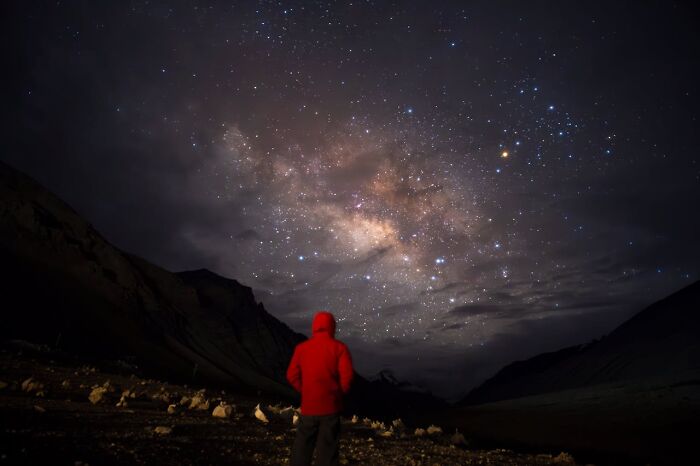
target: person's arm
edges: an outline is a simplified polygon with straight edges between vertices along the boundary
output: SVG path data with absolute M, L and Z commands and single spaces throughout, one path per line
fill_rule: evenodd
M 345 394 L 349 392 L 354 375 L 354 370 L 352 364 L 352 360 L 351 355 L 347 347 L 343 344 L 341 348 L 341 351 L 338 364 L 340 379 L 341 388 L 343 393 Z
M 299 350 L 299 346 L 295 347 L 293 356 L 287 370 L 286 376 L 288 381 L 296 391 L 301 392 L 302 383 Z

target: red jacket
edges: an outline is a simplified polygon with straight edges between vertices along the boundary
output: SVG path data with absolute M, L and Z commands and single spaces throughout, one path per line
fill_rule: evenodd
M 342 398 L 349 390 L 354 374 L 350 352 L 345 344 L 335 338 L 335 320 L 332 314 L 328 312 L 318 312 L 313 319 L 311 338 L 297 345 L 287 371 L 287 379 L 294 388 L 301 393 L 301 415 L 322 415 L 338 413 L 342 410 Z

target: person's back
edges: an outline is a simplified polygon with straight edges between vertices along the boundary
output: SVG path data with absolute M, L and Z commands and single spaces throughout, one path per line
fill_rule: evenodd
M 343 395 L 349 391 L 354 373 L 350 353 L 345 344 L 335 339 L 335 321 L 332 314 L 325 312 L 320 312 L 315 315 L 312 326 L 312 337 L 296 347 L 287 372 L 287 379 L 294 388 L 301 393 L 301 416 L 297 431 L 297 435 L 292 453 L 292 466 L 308 466 L 318 437 L 318 450 L 317 454 L 318 464 L 338 464 L 338 440 L 340 425 L 340 413 L 343 407 Z

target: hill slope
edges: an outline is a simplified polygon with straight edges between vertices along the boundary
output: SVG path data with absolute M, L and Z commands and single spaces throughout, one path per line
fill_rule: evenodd
M 293 394 L 284 380 L 284 370 L 295 345 L 306 337 L 295 332 L 266 312 L 262 304 L 257 303 L 250 288 L 205 270 L 199 270 L 174 274 L 114 247 L 70 207 L 30 178 L 4 164 L 0 164 L 0 292 L 2 296 L 2 339 L 17 338 L 48 344 L 91 357 L 121 359 L 137 364 L 150 372 L 185 381 L 195 380 L 227 386 L 254 388 L 286 395 Z
M 700 377 L 700 282 L 697 282 L 647 307 L 606 336 L 589 344 L 570 347 L 555 352 L 543 354 L 527 360 L 515 362 L 505 367 L 493 377 L 472 391 L 462 400 L 462 404 L 475 404 L 607 383 L 664 378 L 675 381 Z
M 140 366 L 145 373 L 177 382 L 233 388 L 239 391 L 262 391 L 289 399 L 298 397 L 285 380 L 285 371 L 296 344 L 306 338 L 271 315 L 257 302 L 250 288 L 205 269 L 172 273 L 113 246 L 69 206 L 29 177 L 0 162 L 0 290 L 3 325 L 0 329 L 0 340 L 21 339 L 65 350 L 82 358 L 122 360 Z M 400 386 L 382 381 L 369 381 L 357 375 L 345 406 L 358 414 L 411 420 L 446 404 L 429 394 L 402 391 Z

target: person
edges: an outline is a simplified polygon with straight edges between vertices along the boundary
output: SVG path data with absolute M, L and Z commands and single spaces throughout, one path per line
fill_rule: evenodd
M 339 464 L 340 413 L 343 407 L 343 396 L 349 392 L 354 375 L 351 355 L 346 345 L 335 338 L 336 322 L 331 312 L 322 311 L 315 314 L 312 324 L 312 337 L 296 346 L 286 374 L 287 379 L 294 389 L 301 393 L 301 412 L 291 456 L 291 466 L 310 466 L 315 448 L 317 456 L 316 466 L 334 466 Z

